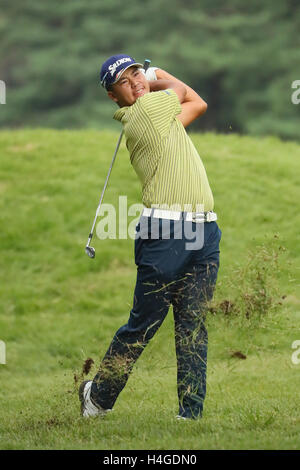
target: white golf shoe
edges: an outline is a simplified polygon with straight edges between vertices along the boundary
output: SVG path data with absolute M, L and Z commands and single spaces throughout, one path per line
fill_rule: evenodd
M 180 415 L 176 415 L 175 419 L 176 418 L 178 420 L 187 420 L 189 419 Z
M 112 410 L 108 409 L 103 409 L 98 405 L 96 406 L 92 401 L 90 397 L 92 381 L 85 381 L 80 384 L 79 390 L 79 399 L 81 403 L 81 412 L 82 416 L 86 418 L 99 416 L 101 417 L 105 416 L 108 412 Z

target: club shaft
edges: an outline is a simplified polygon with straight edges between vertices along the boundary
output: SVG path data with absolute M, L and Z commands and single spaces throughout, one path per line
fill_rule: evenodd
M 91 230 L 88 240 L 87 246 L 88 246 L 92 238 L 95 225 L 97 218 L 102 202 L 104 195 L 108 182 L 113 165 L 119 148 L 121 141 L 123 136 L 124 130 L 122 130 L 118 140 L 116 148 L 113 157 L 107 176 L 105 182 L 100 199 L 96 212 L 96 213 Z
M 152 60 L 146 59 L 145 58 L 143 69 L 144 67 L 145 72 L 146 72 L 150 65 L 151 61 Z

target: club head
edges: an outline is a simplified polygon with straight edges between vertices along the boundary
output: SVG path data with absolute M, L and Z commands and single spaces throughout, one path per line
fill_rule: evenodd
M 85 251 L 87 255 L 91 258 L 94 258 L 95 256 L 95 249 L 93 247 L 87 246 L 86 245 Z

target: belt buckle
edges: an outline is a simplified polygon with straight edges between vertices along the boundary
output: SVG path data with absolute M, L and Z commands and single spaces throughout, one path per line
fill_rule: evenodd
M 206 213 L 205 216 L 205 221 L 209 222 L 216 221 L 216 216 L 214 212 L 212 211 L 210 211 Z

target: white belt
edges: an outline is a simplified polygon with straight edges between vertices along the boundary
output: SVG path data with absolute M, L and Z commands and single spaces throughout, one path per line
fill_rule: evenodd
M 206 212 L 188 212 L 172 211 L 160 209 L 144 208 L 141 216 L 173 220 L 180 220 L 184 219 L 186 221 L 190 221 L 198 223 L 208 222 L 212 222 L 217 220 L 217 214 L 212 211 Z

